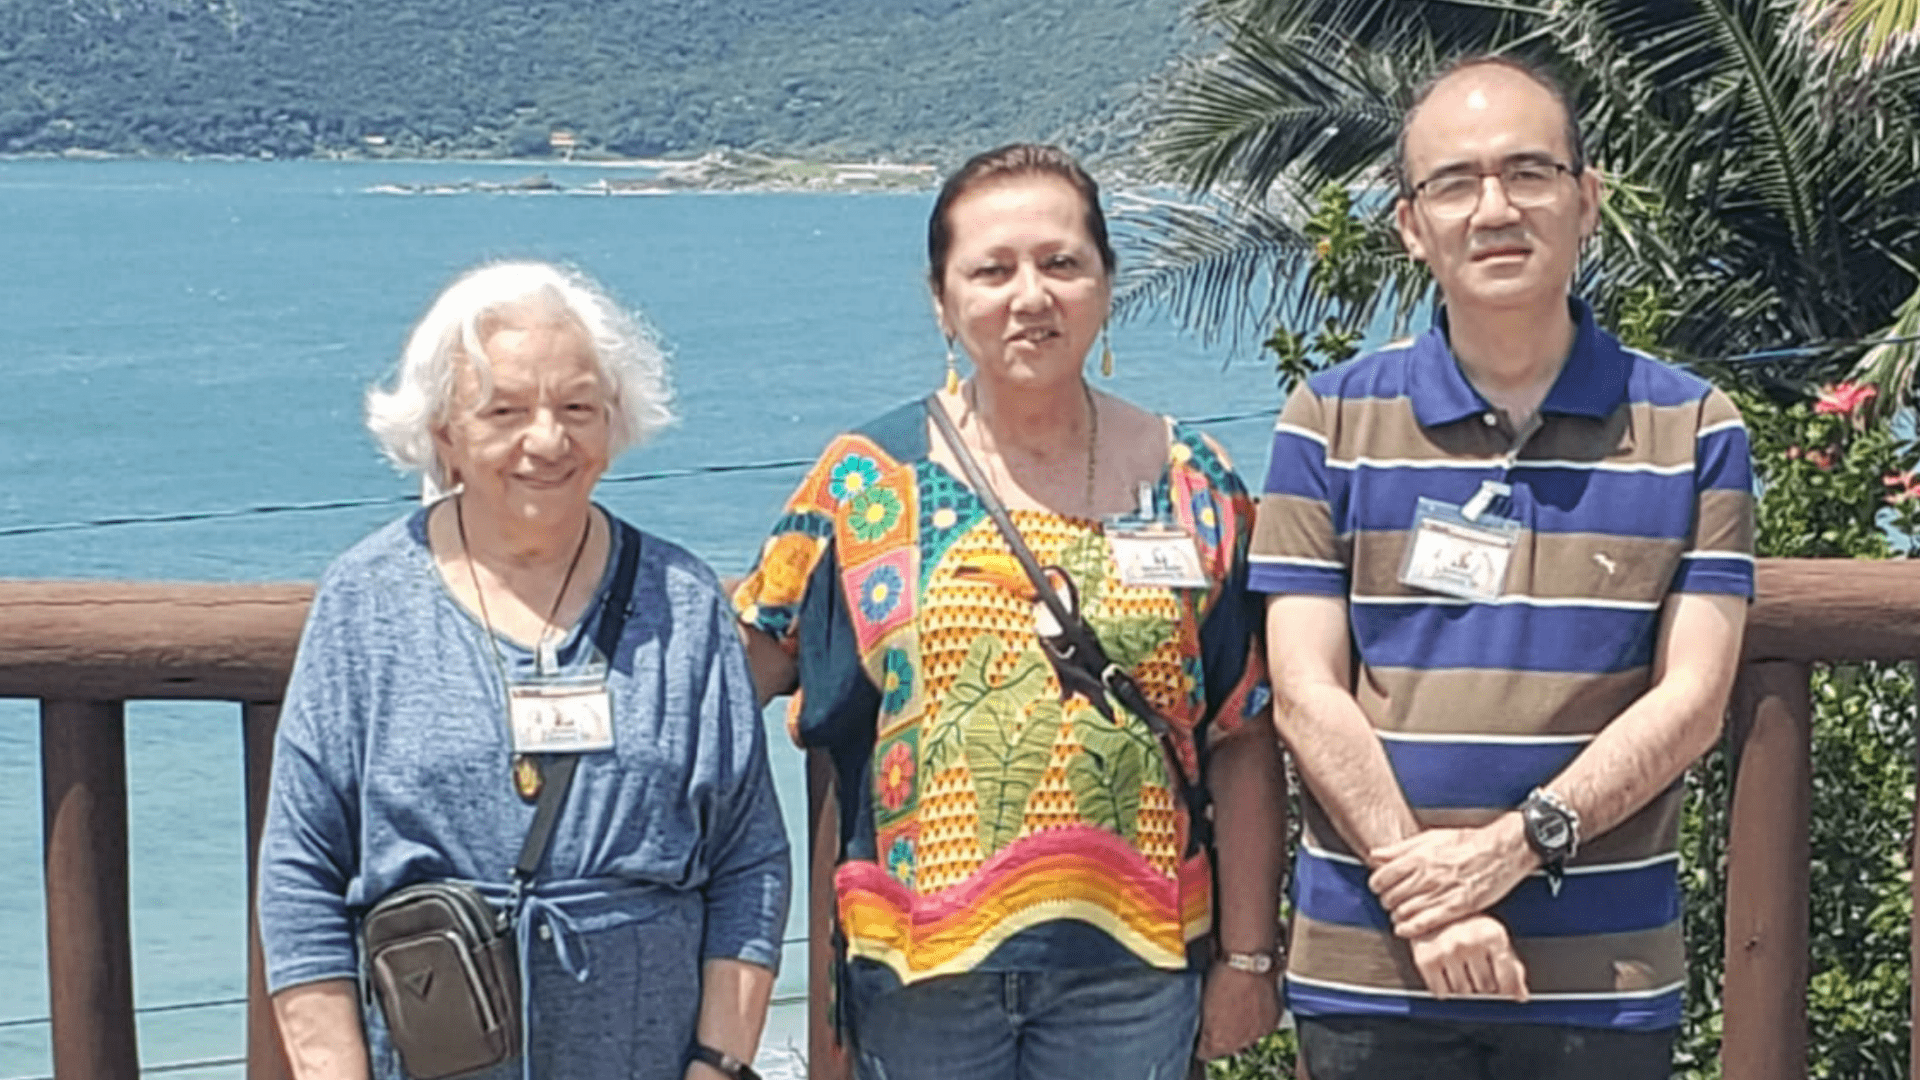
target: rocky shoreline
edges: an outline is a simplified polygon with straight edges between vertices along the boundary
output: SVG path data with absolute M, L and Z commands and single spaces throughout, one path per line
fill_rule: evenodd
M 655 195 L 692 191 L 776 192 L 783 191 L 860 192 L 926 190 L 938 185 L 941 174 L 936 164 L 881 161 L 822 161 L 722 148 L 691 159 L 623 159 L 596 155 L 554 159 L 442 158 L 415 159 L 381 153 L 324 155 L 327 159 L 377 162 L 423 160 L 524 166 L 534 171 L 515 181 L 462 180 L 424 183 L 380 183 L 367 190 L 384 194 L 449 194 L 472 193 L 601 195 Z M 0 155 L 0 160 L 117 160 L 140 156 L 76 150 L 55 154 Z M 555 178 L 549 170 L 579 166 L 603 167 L 621 173 L 582 183 Z M 274 160 L 273 156 L 208 156 L 177 159 L 239 161 Z

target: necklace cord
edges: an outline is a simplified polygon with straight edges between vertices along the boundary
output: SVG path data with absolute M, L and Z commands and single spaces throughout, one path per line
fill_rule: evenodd
M 457 528 L 462 554 L 466 562 L 489 643 L 504 686 L 510 682 L 505 661 L 492 626 L 484 594 L 477 572 L 464 525 L 463 496 L 456 496 L 454 501 Z M 556 629 L 555 620 L 590 537 L 593 518 L 590 507 L 583 532 L 570 560 L 557 593 L 534 646 L 536 669 L 545 675 L 542 650 L 549 634 Z
M 1086 449 L 1083 497 L 1088 518 L 1094 516 L 1098 458 L 1099 420 L 1099 409 L 1090 386 L 1083 377 L 1080 383 L 1087 409 L 1089 430 Z M 966 385 L 965 397 L 969 410 L 982 429 L 986 427 L 979 403 L 976 381 L 969 379 Z M 982 440 L 981 450 L 990 452 L 992 457 L 1001 462 L 1001 471 L 1006 472 L 1004 457 L 994 448 L 990 450 Z

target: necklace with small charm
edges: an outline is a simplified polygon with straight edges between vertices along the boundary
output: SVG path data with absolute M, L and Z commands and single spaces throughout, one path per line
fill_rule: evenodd
M 514 748 L 510 761 L 510 779 L 516 795 L 525 803 L 535 803 L 544 785 L 541 750 L 579 751 L 608 748 L 611 744 L 610 714 L 604 685 L 577 686 L 543 680 L 558 668 L 557 649 L 551 640 L 562 603 L 591 535 L 593 517 L 589 516 L 535 644 L 536 668 L 543 681 L 517 684 L 511 677 L 492 627 L 485 596 L 467 540 L 461 501 L 456 497 L 455 510 L 458 535 L 490 649 L 507 694 L 510 726 Z

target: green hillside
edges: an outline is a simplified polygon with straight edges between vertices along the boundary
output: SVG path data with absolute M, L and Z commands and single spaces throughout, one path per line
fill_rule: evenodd
M 539 0 L 0 0 L 0 152 L 106 151 L 127 153 L 301 156 L 346 153 L 542 155 L 556 128 L 574 133 L 581 152 L 637 157 L 680 156 L 721 146 L 794 154 L 936 158 L 1017 138 L 1057 139 L 1098 155 L 1113 137 L 1113 120 L 1189 38 L 1178 0 Z

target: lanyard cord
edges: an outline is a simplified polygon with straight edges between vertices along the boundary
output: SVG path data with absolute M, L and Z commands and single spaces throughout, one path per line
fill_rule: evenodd
M 1496 499 L 1510 498 L 1512 493 L 1511 473 L 1525 447 L 1545 424 L 1537 409 L 1524 428 L 1519 431 L 1500 461 L 1498 480 L 1483 480 L 1479 489 L 1460 510 L 1462 515 L 1468 522 L 1477 522 L 1480 516 L 1488 510 Z
M 463 496 L 455 496 L 456 521 L 463 557 L 466 561 L 490 648 L 501 676 L 503 688 L 510 683 L 506 665 L 491 623 L 482 587 L 475 568 L 464 525 Z M 572 578 L 582 557 L 591 532 L 592 513 L 589 509 L 586 523 L 535 645 L 536 671 L 544 675 L 544 648 L 548 635 L 555 629 L 554 622 Z

